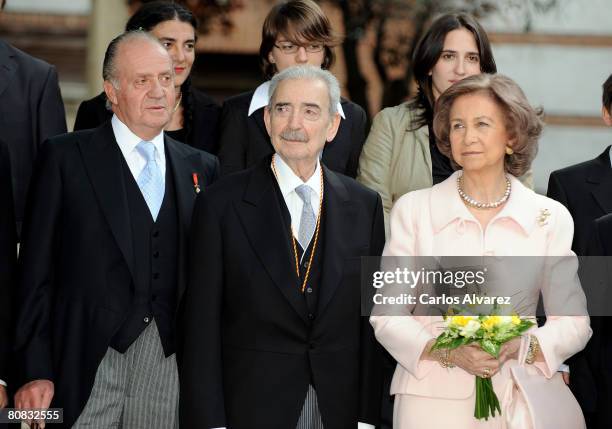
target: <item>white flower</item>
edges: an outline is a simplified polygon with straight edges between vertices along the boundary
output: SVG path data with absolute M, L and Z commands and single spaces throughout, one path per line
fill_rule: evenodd
M 460 333 L 460 335 L 467 338 L 471 338 L 475 336 L 476 332 L 480 329 L 481 325 L 479 321 L 476 319 L 471 319 L 465 326 L 461 328 Z

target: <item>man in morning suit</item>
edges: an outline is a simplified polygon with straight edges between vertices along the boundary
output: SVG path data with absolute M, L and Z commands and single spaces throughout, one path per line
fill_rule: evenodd
M 26 195 L 31 176 L 36 172 L 32 169 L 40 146 L 46 139 L 67 132 L 64 106 L 59 88 L 57 74 L 54 66 L 27 54 L 0 39 L 0 127 L 3 139 L 7 145 L 12 162 L 12 177 L 17 225 L 19 231 L 22 222 Z M 0 11 L 4 8 L 5 0 L 0 3 Z
M 60 407 L 64 409 L 64 427 L 173 428 L 177 422 L 178 378 L 175 356 L 175 315 L 184 287 L 188 228 L 197 191 L 215 180 L 218 164 L 215 157 L 164 136 L 163 129 L 169 119 L 175 96 L 171 58 L 158 40 L 146 33 L 138 31 L 120 35 L 112 41 L 106 51 L 103 68 L 104 88 L 115 112 L 112 120 L 95 129 L 80 131 L 53 138 L 42 148 L 27 206 L 20 260 L 19 315 L 17 322 L 16 346 L 24 384 L 15 396 L 16 406 L 22 408 Z
M 4 142 L 0 140 L 0 201 L 3 201 L 0 205 L 0 409 L 8 405 L 7 383 L 10 372 L 9 365 L 11 354 L 13 317 L 12 316 L 12 296 L 14 285 L 14 274 L 17 252 L 16 236 L 11 178 L 10 160 L 8 150 Z
M 381 255 L 384 239 L 383 211 L 379 195 L 346 176 L 333 172 L 318 160 L 325 143 L 334 139 L 340 119 L 336 109 L 340 91 L 337 81 L 330 72 L 311 66 L 298 66 L 279 72 L 270 83 L 270 102 L 265 111 L 265 123 L 276 153 L 251 168 L 224 178 L 198 198 L 191 232 L 190 273 L 181 325 L 184 336 L 184 346 L 179 368 L 181 385 L 180 420 L 182 427 L 248 429 L 317 429 L 372 428 L 379 420 L 381 391 L 380 352 L 366 318 L 360 315 L 360 256 Z
M 592 238 L 593 224 L 594 220 L 608 213 L 612 213 L 612 168 L 610 152 L 612 146 L 608 146 L 597 158 L 553 172 L 550 176 L 548 186 L 547 196 L 561 202 L 569 211 L 573 218 L 574 224 L 574 236 L 572 248 L 577 255 L 582 256 L 587 254 Z M 603 427 L 596 423 L 598 412 L 608 412 L 608 403 L 603 403 L 598 399 L 597 385 L 601 375 L 589 363 L 594 342 L 592 339 L 584 350 L 570 359 L 570 386 L 581 406 L 589 429 Z M 612 75 L 610 75 L 603 85 L 602 108 L 602 116 L 604 121 L 608 126 L 612 126 Z M 599 323 L 595 315 L 591 320 L 594 333 L 592 337 L 597 337 L 597 327 Z

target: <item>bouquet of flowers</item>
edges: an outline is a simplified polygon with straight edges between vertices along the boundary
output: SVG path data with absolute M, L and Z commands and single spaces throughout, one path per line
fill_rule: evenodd
M 498 359 L 502 344 L 521 335 L 534 325 L 532 321 L 524 319 L 516 315 L 510 316 L 491 315 L 485 316 L 448 315 L 444 317 L 446 328 L 437 338 L 431 350 L 442 349 L 452 350 L 460 346 L 475 343 L 479 344 L 482 349 Z M 475 418 L 488 420 L 491 414 L 494 418 L 496 409 L 501 414 L 499 401 L 493 389 L 491 379 L 476 376 L 476 400 L 474 414 Z

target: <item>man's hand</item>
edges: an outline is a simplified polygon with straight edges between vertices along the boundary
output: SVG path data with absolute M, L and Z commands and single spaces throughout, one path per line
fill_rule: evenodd
M 19 409 L 29 409 L 38 408 L 45 409 L 49 408 L 52 399 L 54 394 L 54 385 L 52 381 L 48 380 L 34 380 L 21 387 L 15 395 L 15 406 Z
M 8 397 L 5 386 L 1 385 L 0 386 L 0 409 L 5 408 L 8 403 Z
M 48 380 L 34 380 L 22 386 L 15 395 L 15 407 L 18 409 L 48 409 L 54 394 L 54 385 L 52 381 Z M 39 428 L 44 428 L 45 426 L 44 422 L 38 423 Z M 26 422 L 32 427 L 31 421 Z

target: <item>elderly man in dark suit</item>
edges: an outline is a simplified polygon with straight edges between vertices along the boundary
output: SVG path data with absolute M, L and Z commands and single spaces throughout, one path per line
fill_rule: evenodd
M 0 141 L 0 201 L 3 201 L 0 205 L 0 409 L 6 406 L 8 402 L 8 397 L 6 388 L 9 374 L 10 374 L 9 363 L 11 356 L 12 334 L 11 329 L 13 324 L 12 311 L 12 296 L 17 249 L 16 242 L 15 225 L 11 179 L 10 160 L 8 150 L 4 142 Z
M 594 159 L 555 171 L 549 177 L 547 196 L 560 202 L 567 207 L 574 221 L 574 236 L 572 248 L 577 255 L 582 256 L 587 254 L 593 241 L 592 233 L 594 220 L 604 215 L 612 212 L 612 179 L 611 146 L 608 146 L 599 156 Z M 597 415 L 602 412 L 607 413 L 608 404 L 598 399 L 597 384 L 601 377 L 600 371 L 589 364 L 590 358 L 594 352 L 593 345 L 600 336 L 597 331 L 601 325 L 596 314 L 591 320 L 594 333 L 593 338 L 583 351 L 570 359 L 570 386 L 581 406 L 589 429 L 608 427 L 597 424 Z M 610 75 L 603 85 L 602 108 L 602 117 L 607 126 L 612 126 L 612 75 Z
M 36 173 L 33 169 L 35 160 L 41 144 L 48 138 L 67 132 L 64 106 L 58 84 L 58 79 L 55 67 L 41 60 L 27 54 L 0 39 L 0 126 L 2 136 L 8 147 L 12 162 L 12 174 L 17 225 L 19 230 L 23 216 L 26 194 L 31 176 Z M 4 8 L 5 0 L 0 5 L 0 11 Z
M 64 427 L 173 428 L 177 422 L 178 380 L 175 356 L 175 314 L 184 289 L 187 235 L 196 195 L 200 188 L 213 182 L 217 174 L 217 161 L 213 156 L 164 136 L 163 129 L 170 117 L 174 98 L 174 76 L 170 57 L 158 40 L 146 33 L 139 31 L 120 35 L 109 44 L 104 61 L 104 88 L 115 112 L 112 120 L 95 129 L 71 133 L 51 139 L 41 150 L 33 183 L 28 199 L 20 260 L 16 345 L 23 385 L 15 396 L 16 407 L 24 408 L 60 407 L 64 409 Z
M 182 427 L 248 429 L 280 428 L 337 429 L 367 427 L 377 424 L 380 412 L 381 384 L 380 352 L 366 318 L 360 315 L 360 256 L 380 255 L 385 241 L 381 197 L 352 179 L 332 171 L 318 160 L 324 145 L 334 139 L 341 119 L 336 111 L 340 92 L 337 81 L 330 72 L 311 65 L 285 69 L 273 78 L 270 85 L 270 101 L 265 111 L 265 121 L 275 152 L 251 168 L 223 179 L 198 198 L 192 229 L 190 276 L 182 318 L 183 352 L 179 365 L 181 386 L 180 421 Z

